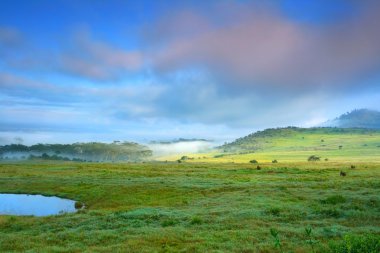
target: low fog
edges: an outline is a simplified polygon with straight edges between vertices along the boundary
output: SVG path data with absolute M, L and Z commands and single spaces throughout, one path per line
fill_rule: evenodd
M 153 151 L 153 156 L 156 157 L 161 156 L 172 155 L 192 153 L 198 153 L 205 152 L 212 148 L 215 144 L 214 142 L 197 140 L 198 141 L 185 141 L 171 142 L 151 143 L 146 145 Z

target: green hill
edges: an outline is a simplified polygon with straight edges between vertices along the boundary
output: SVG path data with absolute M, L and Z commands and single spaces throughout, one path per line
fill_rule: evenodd
M 309 156 L 314 155 L 321 157 L 321 159 L 348 160 L 376 160 L 380 161 L 380 130 L 370 129 L 348 128 L 304 128 L 288 127 L 286 128 L 268 129 L 251 134 L 221 146 L 217 148 L 216 154 L 213 154 L 213 158 L 225 162 L 226 160 L 231 161 L 248 161 L 251 159 L 255 159 L 267 162 L 274 160 L 293 161 L 306 161 Z
M 267 129 L 265 130 L 256 132 L 221 146 L 220 149 L 226 152 L 236 152 L 253 151 L 273 149 L 286 149 L 290 150 L 292 149 L 296 150 L 301 149 L 335 149 L 344 144 L 350 144 L 363 141 L 360 139 L 351 138 L 358 135 L 364 137 L 380 135 L 380 130 L 352 128 L 306 128 L 288 127 L 286 128 Z M 375 143 L 368 143 L 366 144 L 380 145 L 380 140 L 375 139 L 374 138 Z M 334 142 L 330 142 L 330 140 L 334 140 Z

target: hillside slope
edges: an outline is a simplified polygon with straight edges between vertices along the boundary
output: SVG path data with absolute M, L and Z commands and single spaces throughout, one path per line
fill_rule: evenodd
M 285 128 L 268 129 L 256 132 L 221 146 L 220 149 L 224 152 L 238 152 L 274 149 L 280 150 L 285 148 L 289 150 L 308 149 L 316 150 L 314 149 L 338 148 L 348 140 L 351 141 L 356 141 L 354 137 L 359 136 L 365 137 L 366 136 L 380 135 L 380 130 L 363 129 L 353 128 L 304 128 L 289 127 Z M 374 145 L 380 145 L 376 137 Z M 336 140 L 332 143 L 328 141 L 332 139 Z
M 324 159 L 333 159 L 334 161 L 353 160 L 380 161 L 380 130 L 370 129 L 346 128 L 305 128 L 287 127 L 289 128 L 266 129 L 238 139 L 230 143 L 220 146 L 215 153 L 207 159 L 211 158 L 223 162 L 229 161 L 246 162 L 252 159 L 268 162 L 275 160 L 288 161 L 307 161 L 308 156 L 313 155 L 317 155 Z

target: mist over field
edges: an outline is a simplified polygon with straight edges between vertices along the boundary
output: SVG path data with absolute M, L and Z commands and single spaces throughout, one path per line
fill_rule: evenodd
M 193 141 L 189 140 L 191 141 L 183 141 L 167 142 L 151 143 L 147 145 L 153 152 L 153 156 L 158 156 L 177 155 L 191 153 L 204 153 L 210 151 L 211 149 L 212 148 L 216 146 L 215 142 L 203 140 Z

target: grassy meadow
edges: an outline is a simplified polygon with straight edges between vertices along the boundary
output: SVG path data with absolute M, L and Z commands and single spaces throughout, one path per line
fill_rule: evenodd
M 201 154 L 198 158 L 177 162 L 173 156 L 173 162 L 113 163 L 51 162 L 47 161 L 9 162 L 0 164 L 0 193 L 23 193 L 51 195 L 72 199 L 85 203 L 86 208 L 77 213 L 43 217 L 0 215 L 0 252 L 348 252 L 379 252 L 380 242 L 380 139 L 378 134 L 370 133 L 347 136 L 311 134 L 304 134 L 292 139 L 274 137 L 266 138 L 261 148 L 252 153 L 219 153 Z M 311 154 L 321 156 L 321 161 L 308 162 L 307 158 Z M 252 159 L 256 159 L 258 164 L 248 163 Z M 340 176 L 342 170 L 347 176 Z M 271 163 L 276 158 L 279 163 Z
M 316 252 L 328 252 L 333 242 L 340 243 L 351 236 L 379 242 L 380 228 L 380 163 L 357 163 L 352 170 L 347 164 L 316 162 L 310 164 L 305 162 L 282 165 L 262 164 L 260 171 L 252 164 L 222 164 L 168 163 L 132 164 L 40 163 L 30 164 L 22 163 L 0 165 L 0 191 L 12 193 L 30 193 L 60 196 L 84 202 L 87 208 L 79 213 L 45 217 L 30 217 L 0 216 L 0 252 L 191 252 L 279 252 L 270 233 L 270 228 L 276 228 L 283 252 L 312 252 L 304 228 L 312 228 L 312 242 Z M 342 169 L 348 173 L 344 178 L 339 175 Z

